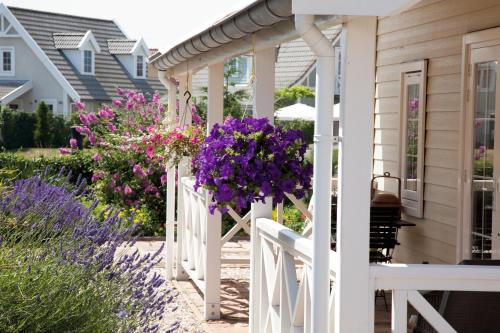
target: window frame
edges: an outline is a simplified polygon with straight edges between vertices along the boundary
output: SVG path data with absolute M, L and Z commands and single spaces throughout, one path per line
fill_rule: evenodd
M 89 49 L 83 49 L 82 52 L 82 56 L 81 71 L 83 75 L 95 75 L 95 53 L 93 50 Z M 88 73 L 85 69 L 85 56 L 86 52 L 90 52 L 91 66 L 91 71 L 89 72 Z
M 421 60 L 409 63 L 401 64 L 400 69 L 400 113 L 401 117 L 400 130 L 400 164 L 401 188 L 401 201 L 405 215 L 412 216 L 418 218 L 423 218 L 424 214 L 424 209 L 425 161 L 425 145 L 426 123 L 426 97 L 427 93 L 426 89 L 427 83 L 427 60 Z M 405 187 L 405 183 L 407 160 L 407 144 L 408 116 L 408 86 L 416 84 L 419 86 L 418 97 L 419 98 L 417 119 L 418 123 L 417 138 L 417 166 L 416 191 L 410 190 Z
M 49 98 L 45 98 L 40 100 L 40 104 L 43 101 L 47 106 L 52 113 L 55 114 L 57 113 L 57 99 Z M 52 110 L 50 110 L 49 106 L 52 105 Z
M 233 84 L 237 87 L 242 87 L 247 86 L 250 82 L 252 74 L 252 57 L 247 55 L 238 56 L 234 64 L 237 71 L 237 76 L 241 75 L 243 80 L 239 81 L 235 81 L 238 77 L 233 76 L 229 77 L 229 81 L 235 83 Z M 244 59 L 246 63 L 246 70 L 244 73 L 239 69 L 240 65 L 239 61 L 240 59 Z
M 15 48 L 12 46 L 1 46 L 0 49 L 0 76 L 15 76 Z M 5 71 L 4 68 L 4 62 L 3 53 L 7 51 L 7 52 L 10 52 L 11 56 L 11 70 L 9 71 Z
M 134 57 L 134 77 L 137 78 L 142 79 L 146 78 L 146 58 L 144 55 L 140 54 Z M 138 71 L 139 57 L 142 57 L 142 75 L 138 75 Z

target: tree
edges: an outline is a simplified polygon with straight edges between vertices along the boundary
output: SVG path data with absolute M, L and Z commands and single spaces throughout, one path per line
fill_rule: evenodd
M 310 87 L 297 85 L 298 86 L 287 87 L 280 89 L 275 92 L 275 110 L 286 106 L 292 105 L 306 98 L 315 98 L 315 93 Z
M 36 121 L 34 135 L 35 145 L 42 147 L 46 147 L 50 145 L 51 141 L 51 135 L 50 131 L 51 131 L 50 124 L 53 117 L 51 112 L 49 110 L 47 105 L 42 101 L 38 106 L 36 112 Z

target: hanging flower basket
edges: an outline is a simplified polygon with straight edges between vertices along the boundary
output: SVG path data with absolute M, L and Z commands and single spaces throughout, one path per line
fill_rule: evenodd
M 202 143 L 205 138 L 205 129 L 200 125 L 185 125 L 181 126 L 177 126 L 168 132 L 165 142 L 166 146 L 165 151 L 165 157 L 167 164 L 173 166 L 179 164 L 184 157 L 187 157 L 191 158 L 198 155 Z
M 212 195 L 212 202 L 209 207 L 211 214 L 217 208 L 223 213 L 227 211 L 227 206 L 235 207 L 239 211 L 249 207 L 249 203 L 264 202 L 266 197 L 272 196 L 274 204 L 282 202 L 286 193 L 294 194 L 297 198 L 302 198 L 306 190 L 311 188 L 312 165 L 303 158 L 307 147 L 303 140 L 303 132 L 296 130 L 284 130 L 281 126 L 273 127 L 266 118 L 259 119 L 249 118 L 240 119 L 228 118 L 222 125 L 216 124 L 201 146 L 200 153 L 193 159 L 193 167 L 195 174 L 195 189 L 201 186 L 209 190 Z

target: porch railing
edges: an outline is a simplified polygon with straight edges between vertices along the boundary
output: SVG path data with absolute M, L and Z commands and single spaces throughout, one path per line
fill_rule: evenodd
M 437 331 L 441 333 L 453 333 L 457 332 L 429 302 L 423 296 L 419 291 L 481 291 L 500 292 L 500 271 L 499 267 L 485 266 L 447 265 L 429 265 L 381 264 L 370 266 L 371 278 L 375 289 L 392 290 L 392 333 L 407 332 L 408 318 L 408 303 Z
M 311 278 L 312 252 L 312 241 L 296 233 L 290 229 L 270 219 L 261 218 L 256 220 L 256 236 L 255 273 L 257 279 L 253 285 L 254 301 L 251 313 L 257 318 L 251 318 L 254 332 L 311 332 L 311 298 L 310 287 L 312 282 Z M 332 318 L 334 309 L 335 256 L 332 250 L 330 264 L 331 282 L 329 307 Z M 333 332 L 333 320 L 330 320 L 330 332 Z

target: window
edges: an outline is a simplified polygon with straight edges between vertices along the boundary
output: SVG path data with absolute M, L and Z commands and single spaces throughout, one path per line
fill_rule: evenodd
M 138 55 L 136 58 L 136 77 L 141 78 L 142 78 L 145 76 L 144 69 L 145 65 L 144 62 L 144 58 L 142 55 Z
M 19 108 L 19 104 L 10 104 L 8 105 L 9 109 L 14 110 L 18 110 Z
M 14 48 L 12 47 L 0 47 L 0 51 L 1 55 L 0 59 L 1 63 L 0 72 L 1 75 L 7 75 L 9 76 L 14 75 Z
M 236 58 L 229 61 L 226 66 L 226 71 L 232 71 L 229 77 L 229 81 L 237 85 L 244 85 L 249 83 L 251 77 L 251 73 L 252 63 L 251 65 L 252 58 L 248 56 L 243 56 Z
M 94 72 L 93 69 L 93 52 L 90 50 L 84 50 L 83 67 L 83 72 L 87 74 L 91 74 Z
M 424 174 L 425 109 L 426 83 L 426 61 L 419 61 L 417 62 L 405 64 L 401 66 L 401 90 L 400 94 L 401 100 L 402 123 L 401 130 L 401 177 L 402 181 L 401 196 L 405 214 L 419 218 L 423 218 L 423 196 Z
M 46 104 L 50 112 L 56 113 L 57 111 L 57 100 L 53 99 L 43 99 L 42 101 Z

